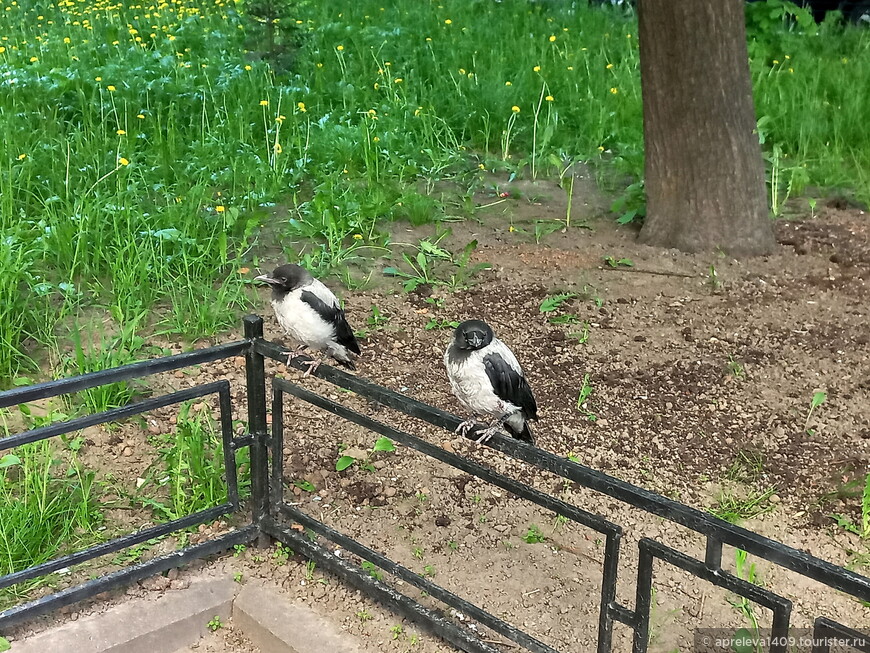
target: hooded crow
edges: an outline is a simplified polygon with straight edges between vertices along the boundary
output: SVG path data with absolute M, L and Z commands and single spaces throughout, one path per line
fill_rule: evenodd
M 285 333 L 295 339 L 300 345 L 288 358 L 288 362 L 306 348 L 322 351 L 350 369 L 356 369 L 350 354 L 361 354 L 358 343 L 336 296 L 321 282 L 299 265 L 288 264 L 277 267 L 272 273 L 258 276 L 255 280 L 269 284 L 272 289 L 271 303 L 279 324 Z M 322 360 L 313 358 L 304 376 L 308 376 L 316 370 Z
M 476 415 L 493 418 L 494 422 L 484 431 L 478 442 L 484 442 L 503 426 L 515 437 L 530 443 L 535 442 L 527 420 L 537 420 L 537 408 L 535 399 L 521 367 L 512 351 L 496 337 L 488 324 L 479 320 L 470 320 L 462 323 L 456 328 L 453 338 L 444 355 L 444 362 L 452 391 L 464 406 Z M 456 431 L 465 436 L 475 423 L 473 417 L 459 425 Z

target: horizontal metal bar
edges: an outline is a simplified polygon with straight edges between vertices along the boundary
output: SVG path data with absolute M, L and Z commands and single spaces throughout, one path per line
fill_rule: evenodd
M 401 443 L 449 465 L 473 475 L 523 498 L 603 534 L 621 533 L 621 527 L 597 515 L 590 513 L 485 467 L 464 457 L 447 451 L 411 434 L 396 429 L 355 411 L 343 405 L 321 396 L 280 378 L 274 378 L 272 382 L 273 389 L 283 391 L 359 425 Z
M 200 350 L 144 361 L 69 378 L 55 380 L 13 389 L 0 393 L 0 408 L 21 404 L 104 385 L 174 370 L 194 365 L 207 363 L 242 354 L 250 347 L 249 341 L 237 341 Z
M 135 403 L 101 412 L 53 424 L 0 439 L 0 451 L 23 445 L 105 423 L 120 420 L 135 415 L 211 394 L 229 390 L 229 381 L 222 380 L 193 387 L 157 397 L 146 399 Z
M 870 579 L 799 550 L 727 522 L 704 512 L 525 443 L 498 433 L 485 444 L 507 455 L 544 469 L 591 489 L 704 534 L 712 536 L 724 543 L 741 549 L 865 601 L 870 601 Z M 460 418 L 419 401 L 329 366 L 320 365 L 314 375 L 409 415 L 453 431 L 461 422 Z M 260 339 L 253 341 L 253 347 L 263 355 L 285 362 L 288 350 L 276 344 Z M 299 359 L 298 367 L 305 368 L 302 364 L 304 357 Z M 294 358 L 293 367 L 298 365 Z
M 499 650 L 475 637 L 469 632 L 403 594 L 363 572 L 359 567 L 332 554 L 316 544 L 307 540 L 304 535 L 279 526 L 269 519 L 265 519 L 262 524 L 264 531 L 310 560 L 316 561 L 317 565 L 336 575 L 393 611 L 426 627 L 437 636 L 443 639 L 459 649 L 468 653 L 500 653 Z
M 247 446 L 250 446 L 253 442 L 253 436 L 249 434 L 233 438 L 231 441 L 231 447 L 235 450 L 237 450 Z
M 288 504 L 282 503 L 279 508 L 283 514 L 348 551 L 373 563 L 387 572 L 415 586 L 453 608 L 473 618 L 485 626 L 535 653 L 558 653 L 558 651 L 502 620 L 405 567 L 396 563 L 380 553 L 331 528 Z
M 638 544 L 641 553 L 648 552 L 654 557 L 686 571 L 699 578 L 717 586 L 733 592 L 769 609 L 774 611 L 781 610 L 790 611 L 792 606 L 791 601 L 759 586 L 724 571 L 711 571 L 704 562 L 695 559 L 665 545 L 649 538 L 642 538 Z
M 88 561 L 173 532 L 192 526 L 214 520 L 233 511 L 233 504 L 225 503 L 175 520 L 107 541 L 69 555 L 58 558 L 0 577 L 0 589 Z
M 12 608 L 0 613 L 0 630 L 4 629 L 43 614 L 54 611 L 81 600 L 95 596 L 103 592 L 124 586 L 191 561 L 221 552 L 239 544 L 244 544 L 253 540 L 258 532 L 255 526 L 250 525 L 239 530 L 228 533 L 202 543 L 112 573 L 107 575 Z
M 866 653 L 870 653 L 870 635 L 858 631 L 825 617 L 819 617 L 814 621 L 812 653 L 829 653 L 831 649 L 831 639 L 837 639 L 841 640 L 836 650 L 842 650 L 842 640 L 848 642 L 845 648 L 857 650 Z

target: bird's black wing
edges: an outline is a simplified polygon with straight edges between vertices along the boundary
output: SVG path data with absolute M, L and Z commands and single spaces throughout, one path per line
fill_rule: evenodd
M 499 353 L 490 353 L 483 358 L 484 368 L 496 395 L 501 399 L 520 407 L 527 419 L 537 419 L 537 405 L 530 386 L 523 375 L 508 364 Z
M 331 324 L 335 327 L 336 337 L 336 341 L 352 352 L 359 355 L 360 351 L 359 345 L 350 326 L 347 321 L 343 309 L 336 305 L 329 305 L 311 291 L 303 290 L 301 294 L 301 300 L 307 304 L 325 321 Z

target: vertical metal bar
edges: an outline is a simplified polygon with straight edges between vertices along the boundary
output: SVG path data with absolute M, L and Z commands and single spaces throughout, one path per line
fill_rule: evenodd
M 233 511 L 237 511 L 239 507 L 239 500 L 236 458 L 236 451 L 233 445 L 232 412 L 232 407 L 229 386 L 225 385 L 219 390 L 219 400 L 222 441 L 225 469 L 225 475 L 227 486 L 227 500 L 233 507 Z
M 790 624 L 791 603 L 774 609 L 771 630 L 771 641 L 769 651 L 771 653 L 786 653 L 789 651 L 788 640 Z
M 272 420 L 271 463 L 271 504 L 270 509 L 273 514 L 277 514 L 278 509 L 283 500 L 283 435 L 284 431 L 283 418 L 283 407 L 284 393 L 277 387 L 273 386 Z
M 705 563 L 712 571 L 717 571 L 721 569 L 722 548 L 723 546 L 721 541 L 712 536 L 708 536 L 706 542 Z
M 642 539 L 639 543 L 639 558 L 637 576 L 637 584 L 635 610 L 633 653 L 646 653 L 649 640 L 649 625 L 652 595 L 653 555 Z
M 243 319 L 245 339 L 251 343 L 246 353 L 246 380 L 248 403 L 248 428 L 253 438 L 250 455 L 252 520 L 257 527 L 261 527 L 268 511 L 268 468 L 266 396 L 264 358 L 252 347 L 254 340 L 263 338 L 263 321 L 261 317 L 249 314 Z M 266 547 L 269 543 L 269 537 L 261 531 L 257 541 L 257 546 Z
M 613 617 L 611 613 L 611 606 L 615 603 L 619 558 L 619 548 L 622 534 L 618 531 L 608 533 L 606 537 L 602 579 L 602 588 L 598 635 L 597 653 L 610 653 L 612 646 Z

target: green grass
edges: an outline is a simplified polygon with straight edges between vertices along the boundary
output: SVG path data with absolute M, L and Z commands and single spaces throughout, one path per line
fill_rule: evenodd
M 220 427 L 208 408 L 193 413 L 193 402 L 187 402 L 181 406 L 174 433 L 157 437 L 158 459 L 149 471 L 137 501 L 145 507 L 152 509 L 159 520 L 173 520 L 221 504 L 227 500 L 224 458 Z M 249 451 L 245 448 L 236 452 L 240 496 L 243 500 L 250 494 Z
M 58 327 L 93 306 L 112 314 L 118 331 L 143 311 L 156 314 L 152 329 L 192 339 L 226 330 L 251 303 L 242 269 L 256 265 L 258 246 L 280 244 L 286 256 L 322 273 L 346 273 L 346 264 L 383 253 L 386 220 L 405 219 L 417 225 L 465 216 L 473 209 L 470 191 L 484 184 L 487 172 L 558 177 L 569 160 L 586 160 L 597 166 L 601 181 L 620 193 L 643 173 L 642 132 L 636 19 L 619 10 L 554 3 L 501 2 L 383 3 L 370 0 L 294 3 L 272 32 L 244 16 L 242 3 L 179 1 L 163 8 L 93 0 L 6 2 L 0 18 L 0 240 L 0 380 L 37 367 L 34 352 L 57 346 Z M 751 20 L 751 68 L 775 211 L 809 186 L 845 188 L 865 201 L 870 198 L 870 109 L 858 80 L 870 78 L 869 30 L 827 24 L 819 29 L 755 17 Z M 454 181 L 462 196 L 455 202 L 435 190 L 442 179 Z M 638 216 L 639 184 L 619 211 Z M 260 227 L 269 218 L 271 235 L 262 243 Z
M 0 575 L 11 573 L 49 560 L 100 540 L 97 530 L 102 522 L 102 515 L 94 494 L 94 474 L 81 466 L 72 450 L 60 455 L 48 441 L 41 441 L 16 448 L 15 453 L 7 453 L 0 457 Z M 50 580 L 42 578 L 24 582 L 0 591 L 0 609 L 12 605 L 34 588 Z

